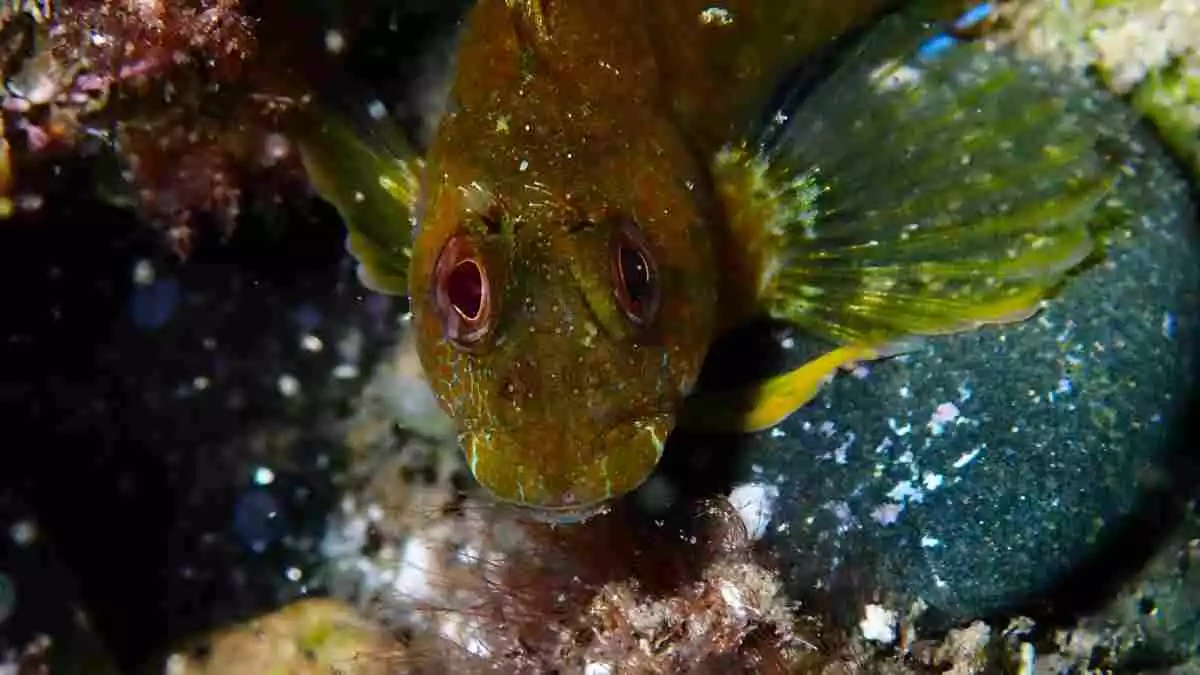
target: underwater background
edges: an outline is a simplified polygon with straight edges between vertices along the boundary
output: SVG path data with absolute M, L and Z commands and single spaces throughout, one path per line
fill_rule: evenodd
M 3 141 L 0 167 L 0 269 L 5 277 L 0 327 L 0 524 L 0 673 L 565 673 L 686 672 L 919 673 L 1200 672 L 1200 475 L 1188 418 L 1195 407 L 1200 271 L 1196 205 L 1200 141 L 1200 4 L 1190 0 L 1020 1 L 991 5 L 987 39 L 1091 79 L 1142 121 L 1124 141 L 1139 149 L 1119 198 L 1138 221 L 1138 237 L 1112 237 L 1105 261 L 1026 322 L 933 339 L 916 351 L 835 377 L 813 402 L 775 428 L 749 436 L 673 434 L 657 471 L 641 489 L 585 523 L 553 527 L 491 502 L 473 482 L 451 427 L 427 388 L 411 339 L 406 301 L 369 292 L 358 280 L 339 215 L 310 188 L 292 143 L 274 121 L 303 94 L 399 122 L 418 146 L 429 140 L 443 103 L 459 22 L 472 3 L 423 0 L 316 2 L 17 2 L 3 9 Z M 713 382 L 773 371 L 812 357 L 820 347 L 789 326 L 762 323 L 718 343 L 703 377 Z M 877 7 L 849 2 L 853 18 L 816 13 L 836 25 L 874 25 Z M 952 17 L 967 5 L 925 3 Z

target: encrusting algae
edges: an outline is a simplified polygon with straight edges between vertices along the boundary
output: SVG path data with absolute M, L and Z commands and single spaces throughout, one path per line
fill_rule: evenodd
M 854 45 L 828 51 L 836 64 L 828 78 L 797 70 L 830 33 L 829 22 L 811 19 L 827 3 L 692 2 L 480 0 L 466 20 L 449 107 L 427 152 L 420 159 L 396 132 L 376 123 L 366 135 L 331 118 L 309 119 L 298 134 L 308 171 L 317 187 L 343 214 L 364 284 L 381 292 L 410 296 L 420 358 L 441 406 L 455 419 L 471 472 L 495 496 L 565 520 L 583 516 L 641 484 L 655 467 L 674 425 L 749 431 L 770 427 L 805 404 L 839 367 L 908 350 L 916 338 L 1028 318 L 1095 250 L 1097 215 L 1122 172 L 1090 92 L 1057 72 L 971 39 L 991 11 L 985 5 L 945 22 L 929 22 L 920 8 L 887 16 Z M 762 316 L 788 321 L 837 345 L 820 359 L 744 390 L 692 392 L 709 345 L 728 330 Z

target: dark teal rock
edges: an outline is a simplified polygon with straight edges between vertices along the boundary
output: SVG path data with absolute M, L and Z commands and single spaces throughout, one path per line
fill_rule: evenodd
M 1150 533 L 1140 519 L 1144 510 L 1159 508 L 1164 490 L 1188 490 L 1190 477 L 1180 429 L 1196 384 L 1197 319 L 1200 315 L 1200 257 L 1189 185 L 1151 137 L 1141 132 L 1125 141 L 1136 153 L 1118 198 L 1129 211 L 1128 232 L 1112 237 L 1105 260 L 1077 278 L 1035 318 L 1023 323 L 930 340 L 924 350 L 836 376 L 812 403 L 774 429 L 748 438 L 676 439 L 681 465 L 722 464 L 742 493 L 762 495 L 770 510 L 761 545 L 779 561 L 796 597 L 861 598 L 876 592 L 903 608 L 918 598 L 929 604 L 939 624 L 1021 607 L 1055 609 L 1102 590 L 1090 580 L 1063 587 L 1074 574 L 1118 573 L 1124 553 L 1136 556 Z M 759 366 L 772 349 L 795 364 L 828 348 L 779 329 L 746 331 L 719 345 L 710 359 L 710 383 Z M 1150 524 L 1166 516 L 1155 511 Z
M 683 491 L 733 490 L 734 502 L 753 498 L 768 517 L 758 524 L 762 549 L 779 563 L 795 597 L 842 600 L 854 621 L 864 599 L 875 595 L 904 611 L 919 598 L 932 609 L 928 617 L 936 626 L 1008 610 L 1050 614 L 1101 601 L 1107 586 L 1152 554 L 1156 532 L 1182 516 L 1172 498 L 1195 488 L 1196 474 L 1180 429 L 1196 387 L 1197 323 L 1200 316 L 1200 251 L 1192 189 L 1175 163 L 1125 105 L 1087 82 L 1065 81 L 1073 109 L 1084 110 L 1105 151 L 1125 159 L 1123 180 L 1097 220 L 1112 226 L 1104 241 L 1105 256 L 1069 281 L 1036 317 L 1024 322 L 928 340 L 918 351 L 838 375 L 812 403 L 774 429 L 757 435 L 717 439 L 676 434 L 661 474 L 642 494 L 670 483 Z M 700 386 L 718 387 L 800 363 L 830 348 L 779 326 L 742 331 L 715 347 Z

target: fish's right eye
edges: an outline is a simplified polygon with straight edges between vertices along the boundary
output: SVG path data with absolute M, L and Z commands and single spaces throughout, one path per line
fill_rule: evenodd
M 611 248 L 611 262 L 615 296 L 619 305 L 631 322 L 640 327 L 648 325 L 654 318 L 659 302 L 658 278 L 653 256 L 648 244 L 638 228 L 631 221 L 620 222 L 614 232 Z
M 451 237 L 441 251 L 434 270 L 433 288 L 434 304 L 441 319 L 445 337 L 454 346 L 469 351 L 480 343 L 492 328 L 492 305 L 490 285 L 485 264 L 477 249 L 465 235 L 460 234 Z

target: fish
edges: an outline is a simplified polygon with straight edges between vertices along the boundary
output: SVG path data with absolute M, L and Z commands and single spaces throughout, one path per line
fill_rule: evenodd
M 1097 214 L 1122 176 L 1122 158 L 1109 143 L 1090 91 L 1076 80 L 975 38 L 992 13 L 988 3 L 930 21 L 929 8 L 892 11 L 868 0 L 817 2 L 578 0 L 479 0 L 465 19 L 448 106 L 428 146 L 419 152 L 397 129 L 378 123 L 366 131 L 334 115 L 314 111 L 297 132 L 302 158 L 316 191 L 339 210 L 363 285 L 378 292 L 408 297 L 420 360 L 438 402 L 454 421 L 468 468 L 490 495 L 561 523 L 584 518 L 639 487 L 659 464 L 667 437 L 677 426 L 748 433 L 769 428 L 809 402 L 838 370 L 906 352 L 937 336 L 1027 319 L 1100 255 Z M 731 390 L 696 390 L 708 347 L 724 334 L 761 316 L 781 320 L 831 345 L 827 352 L 793 370 Z

